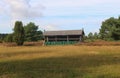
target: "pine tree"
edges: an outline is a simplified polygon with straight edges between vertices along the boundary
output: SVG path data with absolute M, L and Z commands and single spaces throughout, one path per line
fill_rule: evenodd
M 120 17 L 118 18 L 116 18 L 112 17 L 108 19 L 103 22 L 100 30 L 100 34 L 102 39 L 109 40 L 120 40 Z
M 40 31 L 39 32 L 38 27 L 39 26 L 35 25 L 35 23 L 32 22 L 28 23 L 25 27 L 24 25 L 25 35 L 25 41 L 37 41 L 42 39 L 43 38 L 42 35 L 42 31 Z
M 21 21 L 17 21 L 15 22 L 14 31 L 14 40 L 17 44 L 19 46 L 23 45 L 24 41 L 24 30 L 23 25 Z

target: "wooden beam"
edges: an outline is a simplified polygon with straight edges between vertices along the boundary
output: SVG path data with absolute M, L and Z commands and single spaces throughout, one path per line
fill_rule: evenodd
M 67 42 L 69 42 L 69 36 L 67 36 Z
M 47 41 L 48 43 L 49 39 L 47 36 Z
M 79 39 L 80 43 L 82 41 L 82 37 L 80 35 Z

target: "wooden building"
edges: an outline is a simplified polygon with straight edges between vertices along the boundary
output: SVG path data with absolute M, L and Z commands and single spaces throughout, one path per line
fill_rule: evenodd
M 71 42 L 82 42 L 83 41 L 84 31 L 85 30 L 64 30 L 60 31 L 44 31 L 43 36 L 44 34 L 44 38 L 46 44 L 48 41 L 50 43 L 55 42 L 53 43 L 57 42 L 55 43 L 60 42 L 68 42 L 66 43 Z

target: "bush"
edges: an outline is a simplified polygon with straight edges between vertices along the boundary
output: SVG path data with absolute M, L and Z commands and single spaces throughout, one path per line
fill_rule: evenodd
M 6 42 L 13 42 L 13 34 L 10 34 L 6 36 L 4 40 Z

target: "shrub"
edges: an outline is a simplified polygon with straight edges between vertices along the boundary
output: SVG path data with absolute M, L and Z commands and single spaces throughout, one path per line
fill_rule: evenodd
M 13 34 L 10 34 L 6 36 L 4 40 L 6 42 L 13 42 Z

